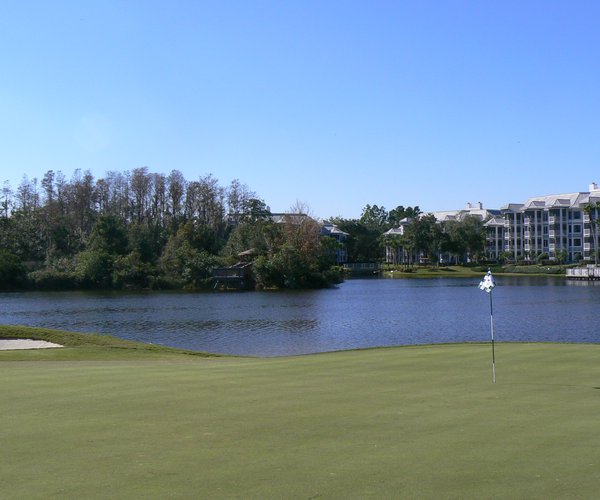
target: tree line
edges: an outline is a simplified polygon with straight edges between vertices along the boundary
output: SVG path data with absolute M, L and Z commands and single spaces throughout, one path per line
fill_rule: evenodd
M 235 264 L 242 258 L 252 261 L 256 286 L 284 288 L 323 287 L 340 280 L 340 269 L 335 266 L 335 255 L 339 244 L 335 239 L 320 235 L 320 225 L 310 217 L 297 217 L 292 214 L 308 212 L 307 207 L 297 204 L 276 224 L 267 204 L 245 184 L 236 179 L 224 186 L 211 174 L 189 181 L 176 169 L 168 175 L 153 173 L 143 166 L 130 172 L 109 172 L 96 180 L 89 171 L 76 171 L 69 180 L 61 172 L 47 171 L 41 180 L 24 178 L 15 191 L 5 181 L 0 202 L 0 288 L 64 289 L 83 288 L 183 288 L 196 289 L 211 286 L 212 269 Z M 485 236 L 482 222 L 476 218 L 438 224 L 432 216 L 424 216 L 418 207 L 398 207 L 389 211 L 377 205 L 367 205 L 358 219 L 330 218 L 332 222 L 349 235 L 344 243 L 350 263 L 382 260 L 385 246 L 402 247 L 412 256 L 426 256 L 436 263 L 441 252 L 449 252 L 458 257 L 469 254 L 476 259 L 483 255 Z M 384 233 L 405 218 L 412 220 L 402 237 L 385 237 Z
M 273 223 L 268 206 L 246 185 L 237 180 L 224 187 L 210 174 L 188 182 L 177 169 L 166 175 L 153 173 L 145 167 L 128 172 L 108 172 L 103 178 L 95 179 L 90 172 L 76 171 L 69 180 L 61 172 L 47 171 L 42 180 L 24 178 L 15 191 L 4 182 L 0 204 L 0 288 L 66 289 L 73 288 L 202 288 L 210 285 L 212 268 L 236 264 L 240 253 L 247 252 L 253 258 L 256 285 L 260 287 L 322 287 L 340 279 L 334 268 L 335 242 L 320 236 L 320 224 L 308 217 L 297 219 L 285 218 L 278 224 Z

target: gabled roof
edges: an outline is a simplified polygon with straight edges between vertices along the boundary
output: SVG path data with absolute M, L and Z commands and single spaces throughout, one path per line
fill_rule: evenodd
M 499 226 L 497 227 L 504 226 L 504 220 L 501 216 L 495 215 L 491 217 L 490 218 L 490 219 L 484 223 L 484 226 L 488 227 L 492 227 Z
M 403 235 L 405 230 L 404 226 L 402 226 L 398 227 L 392 228 L 385 232 L 384 235 L 391 236 L 399 236 Z
M 538 209 L 565 208 L 578 208 L 584 206 L 592 200 L 596 198 L 600 199 L 600 190 L 594 190 L 590 192 L 578 192 L 549 195 L 532 197 L 526 200 L 525 204 L 517 204 L 511 203 L 503 207 L 502 210 L 519 211 Z
M 484 209 L 479 203 L 477 206 L 473 207 L 468 206 L 467 208 L 458 210 L 429 212 L 429 214 L 434 216 L 438 222 L 443 222 L 453 220 L 461 221 L 469 216 L 474 216 L 478 217 L 482 220 L 485 220 L 492 216 L 500 214 L 500 210 L 490 209 Z
M 514 203 L 509 203 L 501 207 L 501 211 L 520 211 L 524 208 L 524 204 Z
M 340 229 L 334 224 L 328 223 L 326 223 L 322 226 L 321 230 L 321 234 L 324 235 L 332 235 L 349 236 L 349 233 L 347 233 Z
M 399 221 L 398 226 L 390 229 L 383 234 L 392 236 L 397 235 L 403 235 L 406 228 L 406 226 L 410 225 L 414 218 L 410 217 L 405 217 Z
M 545 202 L 541 200 L 533 199 L 534 200 L 529 200 L 523 207 L 525 210 L 530 209 L 543 209 L 545 206 Z

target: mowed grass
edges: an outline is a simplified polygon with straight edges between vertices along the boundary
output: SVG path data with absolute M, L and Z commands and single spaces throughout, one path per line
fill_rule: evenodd
M 600 345 L 506 344 L 496 345 L 497 383 L 491 383 L 490 346 L 467 344 L 377 349 L 275 359 L 205 358 L 173 353 L 161 358 L 119 355 L 113 359 L 86 359 L 89 346 L 67 360 L 52 359 L 59 350 L 46 350 L 45 360 L 28 361 L 15 353 L 0 353 L 0 438 L 2 458 L 0 497 L 8 499 L 72 498 L 597 498 L 600 487 Z

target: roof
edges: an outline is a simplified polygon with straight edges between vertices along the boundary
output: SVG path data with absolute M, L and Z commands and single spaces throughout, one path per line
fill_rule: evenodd
M 489 227 L 504 226 L 504 218 L 498 215 L 493 215 L 489 220 L 484 223 L 484 226 Z
M 405 230 L 405 227 L 409 225 L 414 219 L 415 218 L 409 217 L 405 217 L 399 221 L 398 226 L 390 229 L 383 234 L 386 235 L 403 235 Z
M 478 217 L 482 220 L 485 220 L 496 215 L 500 215 L 500 210 L 492 209 L 484 209 L 479 203 L 478 206 L 474 207 L 467 206 L 467 208 L 458 210 L 429 212 L 429 214 L 434 216 L 438 222 L 443 222 L 451 220 L 456 220 L 460 221 L 469 216 L 474 216 Z
M 325 223 L 322 227 L 321 230 L 321 234 L 328 235 L 334 235 L 347 236 L 350 234 L 345 232 L 340 229 L 334 224 L 329 223 Z
M 538 210 L 556 208 L 580 208 L 591 202 L 600 201 L 600 190 L 596 189 L 591 191 L 586 191 L 567 193 L 549 195 L 532 197 L 526 200 L 524 204 L 510 203 L 501 208 L 504 210 L 515 211 L 534 210 Z
M 392 228 L 385 232 L 384 235 L 391 236 L 403 235 L 405 230 L 404 226 L 402 226 L 398 227 Z

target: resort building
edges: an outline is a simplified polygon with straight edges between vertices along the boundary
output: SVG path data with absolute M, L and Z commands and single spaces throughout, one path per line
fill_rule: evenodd
M 484 224 L 486 231 L 486 255 L 487 259 L 493 261 L 499 259 L 500 255 L 503 251 L 504 247 L 505 221 L 501 214 L 494 214 L 489 217 Z
M 467 216 L 478 216 L 482 221 L 494 215 L 500 215 L 500 210 L 496 210 L 484 209 L 481 201 L 474 204 L 470 203 L 466 204 L 465 208 L 457 210 L 445 211 L 430 212 L 427 214 L 433 215 L 438 222 L 445 222 L 451 220 L 462 220 Z
M 520 260 L 531 261 L 545 253 L 549 260 L 570 262 L 587 261 L 594 261 L 598 247 L 597 234 L 598 207 L 590 213 L 586 213 L 585 207 L 600 202 L 600 189 L 596 183 L 591 183 L 588 191 L 535 197 L 529 199 L 523 204 L 511 203 L 501 208 L 504 221 L 504 251 L 510 253 L 515 261 Z
M 476 217 L 483 221 L 486 232 L 486 257 L 490 260 L 497 260 L 504 249 L 504 220 L 500 210 L 485 209 L 480 201 L 474 204 L 468 202 L 464 208 L 457 210 L 430 212 L 424 215 L 433 215 L 438 223 L 442 224 L 452 221 L 461 221 L 470 216 Z M 410 255 L 401 244 L 401 239 L 393 236 L 403 236 L 412 219 L 407 218 L 402 220 L 398 226 L 391 229 L 384 234 L 386 242 L 385 249 L 385 262 L 393 264 L 401 264 L 422 261 L 422 255 Z M 450 262 L 453 257 L 449 255 L 440 255 L 440 261 Z M 466 255 L 462 258 L 468 261 L 470 256 Z
M 403 264 L 415 261 L 415 256 L 411 256 L 401 243 L 401 238 L 405 233 L 407 226 L 411 224 L 412 218 L 404 218 L 399 223 L 398 227 L 392 228 L 384 233 L 385 247 L 385 262 L 391 264 Z
M 484 226 L 486 229 L 486 258 L 489 260 L 497 260 L 503 250 L 504 234 L 504 221 L 500 210 L 494 209 L 485 209 L 480 201 L 474 204 L 468 202 L 462 210 L 431 212 L 439 223 L 441 223 L 452 220 L 462 221 L 468 216 L 473 216 L 477 217 L 484 222 Z
M 500 210 L 484 209 L 480 202 L 473 204 L 469 203 L 461 210 L 430 212 L 439 223 L 455 220 L 461 221 L 467 216 L 477 216 L 483 221 L 486 229 L 486 256 L 488 260 L 498 260 L 502 254 L 516 261 L 532 262 L 539 259 L 563 262 L 596 262 L 599 247 L 598 238 L 599 228 L 597 223 L 600 215 L 600 187 L 595 183 L 590 183 L 588 191 L 533 197 L 522 203 L 510 203 L 504 206 Z M 400 239 L 388 238 L 385 258 L 387 263 L 404 263 L 409 261 L 406 253 L 399 243 Z M 399 226 L 386 232 L 385 236 L 403 236 L 411 220 L 404 219 Z
M 328 236 L 334 238 L 338 244 L 335 250 L 335 254 L 336 264 L 342 264 L 347 262 L 347 257 L 346 240 L 349 234 L 339 229 L 336 225 L 329 222 L 325 221 L 321 227 L 320 234 L 322 236 Z

